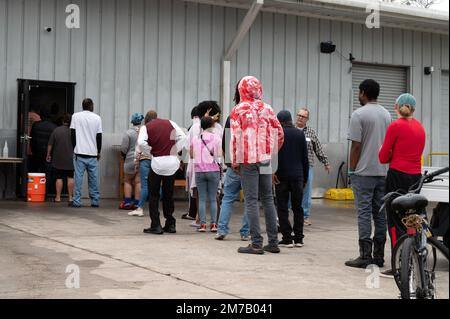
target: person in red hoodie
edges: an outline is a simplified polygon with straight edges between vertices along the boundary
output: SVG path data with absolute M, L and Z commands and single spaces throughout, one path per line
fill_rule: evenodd
M 240 82 L 238 86 L 241 100 L 239 104 L 234 107 L 230 115 L 231 131 L 230 151 L 232 167 L 241 177 L 245 200 L 245 208 L 248 214 L 252 244 L 247 247 L 238 248 L 238 253 L 257 254 L 262 254 L 266 251 L 273 253 L 279 253 L 277 223 L 276 218 L 277 214 L 275 208 L 272 190 L 272 173 L 278 169 L 272 164 L 272 158 L 282 147 L 284 140 L 284 133 L 281 125 L 271 107 L 262 101 L 262 87 L 260 81 L 252 76 L 246 76 Z M 263 205 L 269 244 L 263 247 L 263 238 L 260 233 L 258 201 L 258 194 Z
M 425 145 L 426 133 L 421 123 L 413 117 L 416 106 L 416 100 L 411 94 L 406 93 L 399 96 L 395 104 L 395 110 L 398 115 L 398 119 L 390 124 L 387 130 L 384 142 L 379 152 L 379 159 L 382 164 L 389 164 L 389 168 L 386 180 L 386 193 L 399 190 L 408 191 L 409 188 L 418 182 L 421 177 L 422 167 L 421 160 Z M 388 230 L 391 240 L 391 247 L 395 246 L 397 240 L 406 232 L 400 220 L 392 210 L 386 208 L 388 226 Z M 386 274 L 391 273 L 388 270 Z

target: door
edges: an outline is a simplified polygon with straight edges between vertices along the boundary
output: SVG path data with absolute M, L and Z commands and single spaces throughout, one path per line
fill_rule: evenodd
M 376 81 L 380 84 L 380 95 L 378 99 L 379 104 L 385 107 L 390 113 L 393 119 L 397 119 L 397 116 L 394 110 L 394 104 L 399 95 L 407 92 L 407 69 L 403 67 L 384 66 L 365 64 L 353 64 L 352 69 L 353 106 L 354 110 L 360 106 L 358 95 L 359 95 L 359 86 L 361 82 L 367 79 L 372 79 Z
M 25 79 L 18 79 L 18 100 L 17 147 L 18 157 L 23 159 L 23 164 L 18 168 L 16 184 L 17 188 L 16 192 L 18 197 L 22 198 L 26 198 L 27 190 L 27 173 L 33 169 L 33 158 L 30 146 L 30 134 L 32 123 L 38 118 L 39 108 L 45 106 L 51 108 L 51 119 L 55 124 L 60 125 L 59 121 L 62 115 L 66 113 L 74 114 L 74 103 L 75 83 L 42 81 Z M 52 183 L 48 189 L 47 195 L 50 196 L 54 194 L 54 183 Z

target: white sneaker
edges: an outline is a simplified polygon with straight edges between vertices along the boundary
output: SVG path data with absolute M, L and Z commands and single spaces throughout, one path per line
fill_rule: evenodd
M 194 220 L 191 224 L 190 222 L 190 226 L 196 228 L 200 228 L 201 225 Z
M 144 216 L 143 209 L 141 208 L 137 208 L 137 209 L 127 214 L 130 216 L 144 217 L 142 216 Z

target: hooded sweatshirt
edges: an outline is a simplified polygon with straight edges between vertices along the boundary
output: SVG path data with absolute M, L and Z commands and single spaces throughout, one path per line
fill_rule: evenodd
M 256 78 L 252 76 L 247 76 L 241 80 L 238 87 L 241 100 L 239 104 L 234 107 L 230 115 L 231 127 L 230 156 L 233 165 L 242 164 L 252 164 L 264 162 L 271 160 L 272 156 L 277 153 L 283 144 L 284 140 L 284 134 L 280 123 L 274 113 L 272 108 L 261 100 L 262 96 L 262 87 L 260 81 Z

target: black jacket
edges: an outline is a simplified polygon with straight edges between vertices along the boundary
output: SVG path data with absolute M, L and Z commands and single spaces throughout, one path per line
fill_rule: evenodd
M 32 126 L 31 132 L 30 134 L 32 138 L 31 141 L 31 149 L 34 156 L 42 158 L 46 158 L 48 143 L 49 139 L 52 133 L 57 127 L 54 123 L 46 119 L 36 122 Z
M 288 125 L 283 125 L 284 137 L 284 143 L 278 154 L 278 168 L 276 174 L 279 179 L 302 178 L 303 182 L 306 183 L 308 178 L 309 168 L 307 143 L 305 136 L 302 130 L 296 128 L 292 125 L 286 124 Z

